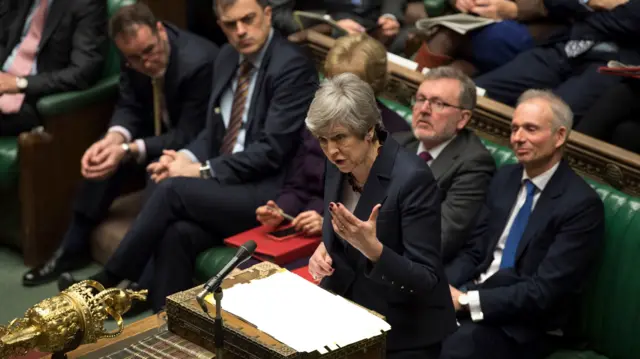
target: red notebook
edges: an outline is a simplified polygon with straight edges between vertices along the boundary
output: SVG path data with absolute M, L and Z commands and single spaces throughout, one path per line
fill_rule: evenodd
M 319 283 L 319 281 L 315 281 L 312 277 L 308 270 L 308 266 L 304 266 L 293 270 L 293 273 L 298 275 L 312 283 L 317 284 Z
M 640 66 L 630 65 L 624 64 L 617 61 L 609 61 L 607 66 L 602 66 L 598 68 L 598 72 L 600 73 L 619 76 L 635 78 L 640 80 Z
M 281 267 L 296 260 L 301 258 L 310 257 L 318 246 L 321 240 L 321 237 L 305 237 L 300 234 L 284 240 L 274 240 L 265 235 L 273 229 L 264 226 L 260 226 L 225 239 L 225 244 L 237 248 L 249 240 L 255 240 L 257 247 L 253 257 L 260 260 L 273 262 Z

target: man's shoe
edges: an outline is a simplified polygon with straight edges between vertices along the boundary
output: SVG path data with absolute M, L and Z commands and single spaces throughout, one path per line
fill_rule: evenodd
M 65 272 L 60 275 L 57 282 L 59 291 L 63 291 L 67 289 L 71 286 L 79 282 L 79 281 L 75 279 L 71 273 L 67 272 Z
M 57 250 L 54 254 L 47 262 L 40 266 L 30 270 L 24 274 L 22 280 L 23 286 L 30 287 L 46 284 L 54 281 L 64 272 L 79 269 L 87 265 L 90 262 L 86 260 L 71 260 L 65 259 L 61 250 Z

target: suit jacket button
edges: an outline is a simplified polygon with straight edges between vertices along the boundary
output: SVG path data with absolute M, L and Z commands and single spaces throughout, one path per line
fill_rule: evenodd
M 402 287 L 399 289 L 404 290 L 404 286 L 400 286 Z
M 391 284 L 394 285 L 394 281 L 392 281 Z
M 385 276 L 383 274 L 381 277 L 382 280 L 385 280 Z
M 410 290 L 410 293 L 413 293 L 413 290 Z

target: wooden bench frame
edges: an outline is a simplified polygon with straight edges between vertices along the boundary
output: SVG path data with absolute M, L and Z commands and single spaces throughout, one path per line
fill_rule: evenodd
M 611 186 L 629 195 L 640 196 L 640 155 L 628 151 L 572 130 L 566 150 L 565 156 L 574 170 L 582 175 Z M 479 97 L 476 109 L 468 127 L 475 131 L 479 136 L 500 145 L 509 146 L 510 125 L 513 112 L 513 108 L 485 97 Z M 411 98 L 415 93 L 424 77 L 421 73 L 400 66 L 393 63 L 388 63 L 389 81 L 383 97 L 393 100 L 408 106 Z M 310 30 L 296 34 L 295 41 L 308 50 L 316 63 L 318 70 L 322 73 L 324 60 L 329 50 L 334 45 L 335 39 L 314 31 Z

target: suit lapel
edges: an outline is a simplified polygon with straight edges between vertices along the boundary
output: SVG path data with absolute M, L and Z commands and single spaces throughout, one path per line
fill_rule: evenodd
M 215 70 L 215 77 L 214 85 L 212 91 L 212 98 L 214 107 L 219 105 L 219 101 L 223 91 L 229 88 L 230 84 L 229 83 L 236 73 L 239 65 L 239 56 L 238 52 L 233 48 L 228 56 L 228 58 L 221 62 L 220 68 Z M 216 77 L 219 75 L 221 77 Z
M 276 42 L 278 41 L 276 33 L 274 34 L 264 53 L 264 55 L 261 61 L 259 70 L 257 68 L 257 77 L 254 85 L 254 89 L 250 100 L 250 104 L 247 118 L 246 129 L 246 134 L 247 138 L 251 138 L 251 131 L 255 116 L 256 108 L 258 100 L 264 96 L 261 90 L 261 85 L 264 81 L 266 74 L 266 70 L 269 64 L 272 52 Z M 248 143 L 249 140 L 244 140 Z
M 331 163 L 327 159 L 326 166 L 326 172 L 324 200 L 325 204 L 332 202 L 337 203 L 341 198 L 340 190 L 341 190 L 344 179 L 344 175 Z M 340 239 L 335 234 L 331 228 L 331 216 L 329 215 L 325 217 L 326 221 L 323 225 L 323 231 L 330 231 L 333 235 L 332 240 L 325 244 L 328 251 L 334 243 L 339 243 Z M 325 208 L 327 215 L 329 209 Z
M 70 11 L 71 4 L 64 0 L 54 0 L 51 4 L 48 10 L 48 13 L 46 18 L 42 36 L 41 38 L 39 47 L 42 49 L 56 28 L 58 24 L 64 15 L 66 11 Z
M 364 187 L 359 201 L 354 211 L 354 215 L 359 219 L 363 221 L 367 221 L 371 214 L 373 207 L 384 202 L 387 196 L 387 190 L 391 177 L 391 175 L 395 161 L 396 155 L 400 147 L 398 143 L 388 135 L 379 155 L 376 159 L 372 167 Z M 366 261 L 366 257 L 362 255 L 359 257 L 361 261 Z
M 512 210 L 515 205 L 519 191 L 520 192 L 523 167 L 520 165 L 513 172 L 507 182 L 502 195 L 498 194 L 496 195 L 498 203 L 496 204 L 496 208 L 499 212 L 495 214 L 499 219 L 494 223 L 499 223 L 501 226 L 496 227 L 494 237 L 490 246 L 491 252 L 495 249 L 508 221 Z
M 466 136 L 463 129 L 443 150 L 436 159 L 434 159 L 430 167 L 436 179 L 439 180 L 447 170 L 451 168 L 451 164 L 460 156 L 465 144 L 466 140 Z
M 5 7 L 7 11 L 5 14 L 0 14 L 0 19 L 4 25 L 5 20 L 13 25 L 9 28 L 10 32 L 8 36 L 6 46 L 3 50 L 3 52 L 0 56 L 1 61 L 0 65 L 8 58 L 11 52 L 21 39 L 21 35 L 23 31 L 26 20 L 34 0 L 24 0 L 14 1 L 13 4 L 5 0 L 0 0 L 1 6 L 4 12 Z M 15 11 L 10 11 L 12 7 Z
M 176 92 L 179 88 L 178 80 L 180 77 L 179 71 L 180 67 L 180 61 L 178 41 L 181 41 L 177 38 L 179 33 L 170 25 L 164 24 L 168 34 L 170 46 L 170 56 L 165 78 L 163 91 L 165 94 L 164 104 L 166 109 L 169 114 L 169 120 L 173 127 L 174 121 L 178 121 L 171 116 L 174 103 L 177 103 L 176 96 Z
M 533 211 L 530 216 L 526 227 L 517 249 L 515 260 L 516 262 L 523 254 L 531 241 L 538 232 L 546 227 L 546 223 L 550 220 L 553 214 L 554 203 L 561 195 L 564 191 L 565 182 L 564 179 L 565 163 L 562 162 L 550 180 L 543 192 L 541 193 Z

